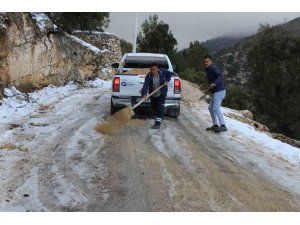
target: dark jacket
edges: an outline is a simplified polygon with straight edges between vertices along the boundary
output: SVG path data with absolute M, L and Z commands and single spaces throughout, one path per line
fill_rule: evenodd
M 224 76 L 223 75 L 217 68 L 216 65 L 212 64 L 212 65 L 206 68 L 205 69 L 207 77 L 207 78 L 209 85 L 213 84 L 217 85 L 212 89 L 212 93 L 214 93 L 220 91 L 225 90 Z
M 153 90 L 153 76 L 150 72 L 146 75 L 144 84 L 142 90 L 141 88 L 141 93 L 142 97 L 147 95 L 149 89 L 149 93 L 150 93 L 155 90 Z M 158 74 L 159 72 L 160 81 L 160 85 L 163 85 L 165 81 L 169 82 L 171 79 L 171 72 L 165 69 L 159 69 Z M 161 89 L 160 90 L 162 95 L 166 97 L 167 95 L 168 87 L 166 86 Z

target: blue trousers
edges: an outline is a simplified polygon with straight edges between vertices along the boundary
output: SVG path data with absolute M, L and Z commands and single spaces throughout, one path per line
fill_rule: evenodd
M 218 125 L 218 120 L 220 125 L 225 125 L 225 123 L 223 115 L 220 108 L 223 100 L 225 98 L 226 94 L 226 90 L 221 90 L 223 91 L 220 91 L 213 93 L 212 98 L 211 100 L 208 108 L 212 119 L 212 121 L 214 125 Z
M 155 113 L 156 118 L 155 121 L 155 125 L 160 125 L 163 119 L 164 110 L 165 100 L 165 96 L 161 94 L 160 96 L 156 97 L 151 97 L 151 104 L 152 108 Z

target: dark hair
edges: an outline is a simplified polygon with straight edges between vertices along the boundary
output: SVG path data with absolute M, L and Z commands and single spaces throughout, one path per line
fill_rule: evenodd
M 212 57 L 210 55 L 206 55 L 202 58 L 204 59 L 208 58 L 208 59 L 212 60 Z
M 153 67 L 158 67 L 158 64 L 155 62 L 154 62 L 150 64 L 150 68 Z

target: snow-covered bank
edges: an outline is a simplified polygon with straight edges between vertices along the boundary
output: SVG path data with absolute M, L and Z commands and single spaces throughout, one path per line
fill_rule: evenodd
M 260 131 L 255 130 L 255 128 L 239 121 L 226 117 L 225 118 L 226 124 L 232 129 L 233 129 L 239 133 L 244 135 L 258 143 L 266 147 L 272 151 L 272 153 L 277 154 L 281 156 L 285 159 L 293 163 L 300 163 L 300 149 L 292 146 L 288 144 L 282 142 L 269 136 L 265 133 Z M 227 109 L 225 110 L 232 111 L 231 109 Z
M 233 138 L 231 132 L 233 132 L 236 139 L 244 140 L 248 139 L 255 142 L 271 152 L 269 153 L 275 154 L 290 162 L 295 164 L 300 163 L 300 149 L 292 146 L 288 144 L 282 142 L 269 136 L 265 133 L 261 131 L 257 130 L 252 126 L 246 123 L 241 122 L 235 119 L 225 116 L 225 121 L 228 128 L 229 132 L 223 135 Z M 237 110 L 233 110 L 222 106 L 222 111 L 226 114 L 238 114 Z M 203 114 L 210 118 L 208 110 L 203 109 L 198 113 Z M 239 116 L 244 117 L 240 113 Z
M 16 120 L 36 114 L 38 109 L 47 105 L 53 104 L 57 102 L 62 98 L 66 96 L 71 92 L 79 88 L 78 84 L 70 83 L 64 86 L 58 87 L 50 85 L 38 91 L 31 93 L 27 96 L 17 90 L 13 87 L 9 89 L 4 89 L 7 97 L 0 100 L 0 104 L 2 104 L 0 107 L 0 124 L 6 124 Z M 105 81 L 98 78 L 97 79 L 84 82 L 86 87 L 97 88 L 109 89 L 111 86 L 111 81 Z
M 99 183 L 97 179 L 103 179 L 106 175 L 105 161 L 99 153 L 101 149 L 102 136 L 93 129 L 96 123 L 103 118 L 109 109 L 109 90 L 111 82 L 97 79 L 93 81 L 87 81 L 82 85 L 71 83 L 61 87 L 49 86 L 30 94 L 26 95 L 12 88 L 4 90 L 10 96 L 3 99 L 0 109 L 0 193 L 0 211 L 63 211 L 67 208 L 72 209 L 79 204 L 88 204 L 91 198 L 86 198 L 89 194 L 97 192 L 97 197 L 103 192 L 100 196 L 100 200 L 108 195 L 105 189 L 99 189 Z M 94 191 L 88 194 L 89 188 Z M 68 170 L 75 171 L 68 174 Z

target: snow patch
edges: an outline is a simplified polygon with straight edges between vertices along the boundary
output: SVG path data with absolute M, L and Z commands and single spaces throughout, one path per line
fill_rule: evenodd
M 113 71 L 109 68 L 104 68 L 100 70 L 105 74 L 109 74 Z
M 299 180 L 299 165 L 300 161 L 299 159 L 300 149 L 287 144 L 268 136 L 266 133 L 255 130 L 255 128 L 247 124 L 225 116 L 224 118 L 229 131 L 219 134 L 215 134 L 209 135 L 212 139 L 216 141 L 216 144 L 220 145 L 224 142 L 225 147 L 224 150 L 240 164 L 245 165 L 258 173 L 270 178 L 284 187 L 288 187 L 293 192 L 300 193 Z M 212 122 L 207 108 L 198 104 L 195 107 L 191 108 L 193 119 L 191 119 L 191 123 L 198 127 L 203 127 L 203 123 L 198 121 L 207 121 L 207 126 Z M 222 107 L 222 112 L 233 113 L 242 116 L 238 111 Z
M 40 31 L 44 31 L 46 27 L 46 23 L 49 21 L 51 21 L 47 15 L 43 13 L 31 13 L 31 16 L 33 20 L 35 20 L 40 30 Z
M 85 82 L 89 87 L 98 88 L 111 89 L 112 83 L 112 81 L 107 81 L 97 78 L 94 80 L 87 81 Z
M 28 117 L 37 114 L 39 109 L 46 106 L 46 107 L 59 101 L 63 98 L 69 95 L 74 91 L 78 89 L 78 85 L 71 82 L 64 86 L 57 87 L 53 85 L 50 85 L 38 91 L 33 92 L 26 95 L 18 90 L 14 87 L 9 88 L 5 88 L 5 94 L 7 97 L 0 100 L 0 124 L 4 124 L 9 123 L 15 120 L 23 119 L 24 117 Z M 106 81 L 98 78 L 92 81 L 86 81 L 89 87 L 101 88 L 109 90 L 111 87 L 111 81 Z
M 274 154 L 278 155 L 292 163 L 300 163 L 300 149 L 292 146 L 286 143 L 284 143 L 279 140 L 273 138 L 269 136 L 265 133 L 255 130 L 255 128 L 245 123 L 229 118 L 225 116 L 225 120 L 226 124 L 229 128 L 229 129 L 237 131 L 237 132 L 246 136 L 252 140 L 262 145 L 268 149 Z M 224 111 L 232 113 L 237 113 L 233 110 L 229 109 L 225 109 L 223 108 Z
M 279 156 L 288 161 L 295 164 L 300 163 L 300 149 L 292 146 L 279 140 L 273 138 L 269 136 L 265 133 L 257 130 L 252 126 L 246 123 L 224 116 L 225 122 L 228 128 L 229 132 L 225 132 L 223 135 L 232 138 L 230 131 L 233 131 L 239 137 L 243 140 L 246 138 L 255 142 L 262 146 L 264 150 L 272 153 Z M 228 108 L 222 107 L 221 109 L 223 113 L 230 113 L 242 116 L 238 111 Z M 196 113 L 203 117 L 203 114 L 209 118 L 210 118 L 208 110 L 202 110 L 192 110 Z
M 81 45 L 89 49 L 96 54 L 100 54 L 106 52 L 110 52 L 110 51 L 106 49 L 102 50 L 101 50 L 95 46 L 89 43 L 88 43 L 77 37 L 66 33 L 65 35 Z
M 88 200 L 80 190 L 76 189 L 76 186 L 66 178 L 63 172 L 58 168 L 56 164 L 54 164 L 51 172 L 56 175 L 54 185 L 56 185 L 56 189 L 53 189 L 53 193 L 57 198 L 59 202 L 57 205 L 62 205 L 66 207 L 70 207 L 71 208 L 76 206 L 77 204 L 84 203 L 88 202 Z
M 167 150 L 167 148 L 162 139 L 161 135 L 159 131 L 151 130 L 149 130 L 150 135 L 151 137 L 151 141 L 152 143 L 158 151 L 162 153 L 169 158 L 170 158 L 170 156 Z
M 117 38 L 117 35 L 113 33 L 107 32 L 94 31 L 82 30 L 76 30 L 71 32 L 75 34 L 78 33 L 85 33 L 99 36 L 103 34 L 116 36 Z
M 161 174 L 162 174 L 163 179 L 167 181 L 167 184 L 169 188 L 168 193 L 170 198 L 171 198 L 176 195 L 176 187 L 175 187 L 176 185 L 172 175 L 167 169 L 166 165 L 162 159 L 160 158 L 159 158 Z

